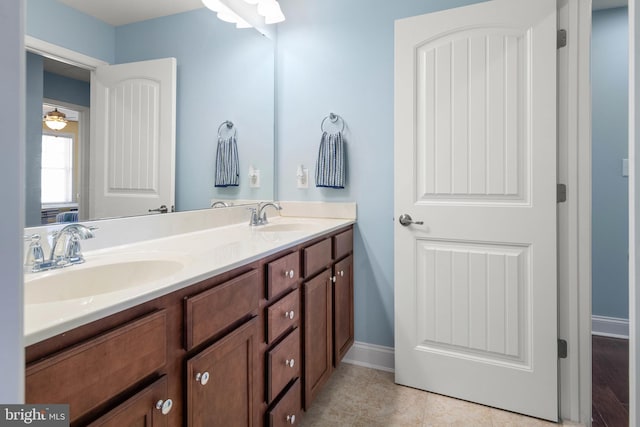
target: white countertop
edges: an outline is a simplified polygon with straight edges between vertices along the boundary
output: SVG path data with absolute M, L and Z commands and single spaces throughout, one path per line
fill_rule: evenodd
M 165 260 L 180 264 L 181 268 L 177 271 L 150 281 L 142 286 L 129 287 L 95 295 L 85 292 L 88 296 L 51 302 L 29 303 L 29 298 L 25 296 L 25 345 L 30 345 L 80 326 L 151 300 L 278 252 L 356 222 L 350 219 L 307 218 L 291 217 L 273 217 L 270 224 L 300 224 L 295 230 L 266 232 L 259 227 L 251 227 L 243 223 L 218 227 L 104 249 L 84 252 L 86 263 L 62 269 L 25 275 L 25 295 L 29 294 L 30 286 L 35 287 L 38 280 L 73 272 L 81 273 L 82 269 L 93 269 L 101 265 L 133 261 Z M 85 283 L 89 288 L 92 283 Z M 98 233 L 94 239 L 100 238 Z

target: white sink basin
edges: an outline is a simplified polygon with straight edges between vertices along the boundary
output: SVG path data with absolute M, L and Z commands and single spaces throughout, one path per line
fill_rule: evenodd
M 308 224 L 296 223 L 276 223 L 274 224 L 269 224 L 262 226 L 256 228 L 257 231 L 264 232 L 296 232 L 309 230 L 314 228 Z
M 177 273 L 185 267 L 185 263 L 176 260 L 166 259 L 147 259 L 100 264 L 92 266 L 87 264 L 72 266 L 59 270 L 43 273 L 34 273 L 25 282 L 25 304 L 34 304 L 54 302 L 91 297 L 120 291 L 149 284 Z

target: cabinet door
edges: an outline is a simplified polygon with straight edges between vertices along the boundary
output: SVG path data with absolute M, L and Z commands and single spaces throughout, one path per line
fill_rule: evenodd
M 331 271 L 328 269 L 303 285 L 304 317 L 304 357 L 305 361 L 304 374 L 304 401 L 305 409 L 309 407 L 311 403 L 329 377 L 332 371 L 332 302 Z
M 132 397 L 89 425 L 89 427 L 164 427 L 168 426 L 168 415 L 172 408 L 173 404 L 172 400 L 167 397 L 168 389 L 166 376 L 163 376 L 152 384 L 136 394 Z
M 132 321 L 103 334 L 29 365 L 26 370 L 26 403 L 65 403 L 70 405 L 70 422 L 74 423 L 106 404 L 116 396 L 155 374 L 165 366 L 167 357 L 167 314 L 165 309 Z
M 198 427 L 258 426 L 255 377 L 258 364 L 258 318 L 254 318 L 188 360 L 186 381 L 188 426 Z
M 333 322 L 333 357 L 334 367 L 338 365 L 354 341 L 353 280 L 353 258 L 351 255 L 334 265 L 333 300 L 333 311 L 334 315 Z

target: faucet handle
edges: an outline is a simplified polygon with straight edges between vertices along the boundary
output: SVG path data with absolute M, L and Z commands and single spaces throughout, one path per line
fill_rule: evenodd
M 259 222 L 258 217 L 258 212 L 256 208 L 250 207 L 245 208 L 250 212 L 250 216 L 249 225 L 251 226 L 258 225 Z
M 25 235 L 25 240 L 30 240 L 30 242 L 24 263 L 26 270 L 32 271 L 44 263 L 44 252 L 40 243 L 41 238 L 40 234 L 35 233 L 31 235 Z

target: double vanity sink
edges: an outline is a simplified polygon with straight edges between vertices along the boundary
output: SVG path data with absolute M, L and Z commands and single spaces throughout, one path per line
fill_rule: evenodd
M 212 212 L 148 218 L 141 228 L 139 223 L 99 223 L 94 238 L 82 241 L 84 261 L 74 265 L 25 275 L 25 358 L 26 366 L 25 397 L 27 403 L 60 403 L 69 405 L 71 426 L 114 426 L 127 425 L 209 427 L 236 425 L 250 427 L 293 425 L 303 416 L 354 342 L 353 279 L 353 242 L 354 204 L 351 218 L 338 219 L 275 216 L 266 224 L 251 226 L 238 220 L 211 225 L 212 216 L 228 214 Z M 144 232 L 157 238 L 139 238 Z M 124 235 L 132 230 L 139 233 L 135 236 Z
M 110 248 L 86 252 L 84 263 L 60 269 L 25 274 L 25 342 L 29 345 L 81 325 L 192 284 L 210 276 L 222 273 L 319 235 L 349 224 L 354 221 L 341 219 L 282 217 L 273 217 L 267 225 L 249 226 L 245 222 Z M 95 230 L 96 239 L 100 239 L 100 230 Z

